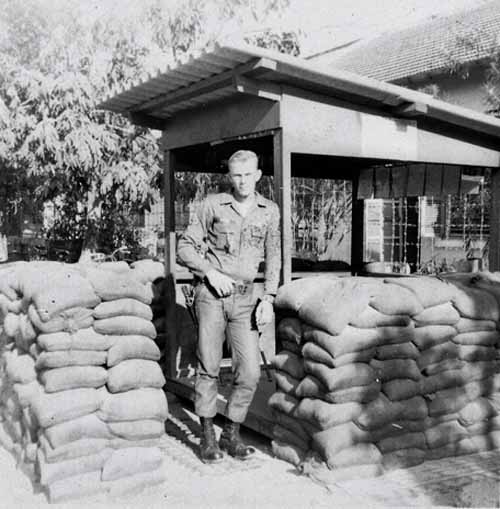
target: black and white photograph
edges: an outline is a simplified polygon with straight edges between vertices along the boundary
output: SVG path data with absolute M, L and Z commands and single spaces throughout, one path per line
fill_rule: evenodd
M 68 0 L 0 0 L 0 509 L 67 507 L 217 509 L 398 508 L 403 507 L 500 508 L 500 0 Z

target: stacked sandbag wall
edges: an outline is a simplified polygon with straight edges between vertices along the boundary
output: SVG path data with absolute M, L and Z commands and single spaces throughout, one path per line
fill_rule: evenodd
M 273 360 L 277 389 L 268 402 L 275 415 L 273 450 L 277 456 L 300 466 L 311 458 L 318 458 L 341 477 L 371 477 L 393 468 L 414 466 L 428 460 L 500 447 L 500 405 L 499 314 L 500 284 L 492 274 L 482 273 L 474 275 L 451 275 L 447 277 L 409 277 L 385 279 L 365 278 L 326 279 L 317 277 L 295 281 L 280 288 L 276 301 L 277 312 L 282 317 L 277 328 L 277 340 L 282 349 Z
M 2 392 L 3 440 L 23 464 L 31 464 L 35 480 L 46 489 L 50 501 L 54 502 L 107 491 L 113 496 L 163 481 L 161 446 L 164 442 L 164 423 L 168 413 L 167 400 L 162 388 L 165 380 L 159 364 L 160 351 L 155 342 L 156 332 L 152 322 L 151 300 L 153 296 L 150 273 L 142 263 L 130 270 L 127 264 L 75 265 L 37 262 L 19 264 L 0 273 L 0 301 L 2 321 Z

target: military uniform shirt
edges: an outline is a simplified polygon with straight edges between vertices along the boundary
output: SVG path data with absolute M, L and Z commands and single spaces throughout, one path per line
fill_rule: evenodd
M 177 253 L 179 262 L 186 266 L 198 277 L 202 280 L 209 270 L 215 269 L 238 281 L 251 282 L 257 275 L 260 262 L 264 260 L 265 264 L 264 279 L 264 293 L 276 294 L 278 286 L 281 263 L 279 220 L 279 210 L 276 204 L 257 193 L 254 205 L 244 217 L 237 211 L 233 195 L 226 193 L 208 195 L 202 203 L 196 215 L 178 242 Z

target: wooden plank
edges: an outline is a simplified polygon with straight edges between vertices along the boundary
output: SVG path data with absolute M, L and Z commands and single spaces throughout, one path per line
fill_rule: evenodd
M 425 175 L 425 183 L 424 196 L 433 196 L 437 197 L 441 196 L 442 192 L 442 177 L 443 179 L 442 164 L 426 164 Z
M 234 76 L 234 84 L 237 92 L 253 95 L 280 102 L 282 95 L 281 87 L 278 85 L 262 81 L 245 78 L 238 74 Z
M 240 94 L 235 96 L 196 108 L 196 110 L 179 112 L 167 121 L 163 141 L 165 148 L 175 148 L 226 139 L 232 137 L 279 128 L 279 103 L 258 97 Z
M 460 187 L 461 171 L 461 167 L 459 166 L 443 165 L 443 178 L 442 195 L 458 195 Z
M 391 170 L 389 167 L 379 166 L 374 168 L 375 178 L 375 192 L 374 194 L 375 198 L 382 198 L 389 199 L 391 194 L 390 183 L 390 178 Z
M 405 197 L 407 193 L 408 181 L 408 175 L 409 173 L 407 165 L 403 165 L 399 166 L 391 167 L 392 182 L 392 190 L 391 194 L 392 198 L 396 198 Z
M 491 198 L 490 221 L 489 259 L 489 271 L 500 271 L 500 169 L 496 168 L 492 170 L 491 179 Z
M 360 170 L 359 178 L 355 180 L 358 180 L 357 189 L 356 193 L 353 192 L 353 197 L 359 200 L 365 199 L 369 199 L 373 198 L 374 194 L 374 171 L 372 167 L 369 168 Z
M 164 227 L 165 249 L 164 253 L 166 294 L 165 324 L 166 346 L 164 353 L 165 359 L 165 367 L 167 375 L 172 377 L 176 376 L 176 360 L 178 348 L 177 335 L 176 299 L 175 284 L 175 260 L 176 256 L 175 233 L 175 191 L 174 187 L 175 157 L 171 150 L 165 150 L 163 159 L 164 181 Z
M 291 155 L 285 143 L 286 139 L 282 130 L 278 130 L 273 137 L 273 156 L 274 184 L 275 196 L 280 209 L 281 223 L 281 246 L 282 258 L 281 283 L 285 284 L 291 281 L 292 277 L 291 259 L 293 241 L 292 234 L 291 215 L 292 211 L 291 192 Z
M 425 168 L 425 164 L 411 164 L 408 166 L 409 170 L 407 192 L 407 196 L 423 196 L 424 194 Z

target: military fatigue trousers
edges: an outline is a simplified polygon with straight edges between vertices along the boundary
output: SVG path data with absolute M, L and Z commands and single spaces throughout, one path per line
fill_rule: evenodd
M 195 386 L 195 411 L 199 417 L 213 417 L 216 413 L 216 403 L 218 391 L 218 377 L 223 354 L 223 344 L 227 336 L 231 348 L 232 356 L 233 386 L 225 410 L 226 417 L 238 423 L 244 422 L 260 377 L 260 356 L 258 331 L 252 327 L 252 313 L 256 304 L 252 284 L 246 294 L 235 293 L 227 297 L 219 297 L 204 283 L 196 286 L 195 299 L 195 308 L 199 325 L 197 354 L 198 362 Z

